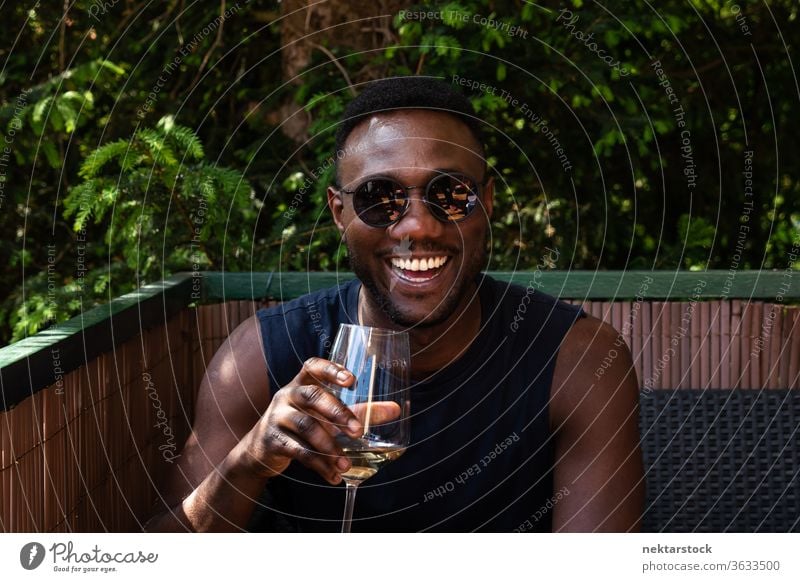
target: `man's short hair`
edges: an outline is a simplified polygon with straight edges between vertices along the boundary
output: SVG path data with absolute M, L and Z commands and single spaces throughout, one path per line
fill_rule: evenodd
M 335 152 L 344 151 L 345 142 L 354 128 L 371 115 L 378 113 L 385 113 L 400 109 L 426 109 L 444 112 L 455 116 L 465 124 L 477 142 L 480 156 L 484 156 L 482 131 L 473 106 L 467 98 L 450 84 L 433 77 L 409 76 L 383 79 L 372 82 L 354 99 L 349 103 L 345 110 L 335 137 Z

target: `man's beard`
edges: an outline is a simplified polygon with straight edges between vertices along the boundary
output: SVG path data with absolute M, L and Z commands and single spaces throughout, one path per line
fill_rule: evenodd
M 405 313 L 392 301 L 391 296 L 379 288 L 371 272 L 355 251 L 348 244 L 348 254 L 351 269 L 362 283 L 369 293 L 373 301 L 386 316 L 394 323 L 405 328 L 415 327 L 424 329 L 438 325 L 446 321 L 454 312 L 468 292 L 470 287 L 486 264 L 486 243 L 475 252 L 468 255 L 462 254 L 464 261 L 463 265 L 452 265 L 451 268 L 461 268 L 462 274 L 432 312 L 420 320 L 414 319 Z

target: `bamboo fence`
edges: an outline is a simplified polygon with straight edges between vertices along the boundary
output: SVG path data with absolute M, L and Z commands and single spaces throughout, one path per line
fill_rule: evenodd
M 158 489 L 171 465 L 170 457 L 179 453 L 190 429 L 196 391 L 210 358 L 237 325 L 252 315 L 259 304 L 252 301 L 235 301 L 184 309 L 164 324 L 147 330 L 64 376 L 62 381 L 36 393 L 0 416 L 0 530 L 8 532 L 140 531 L 158 499 Z M 642 389 L 695 388 L 765 389 L 800 388 L 800 307 L 739 300 L 690 302 L 630 302 L 580 301 L 587 312 L 615 326 L 631 350 Z

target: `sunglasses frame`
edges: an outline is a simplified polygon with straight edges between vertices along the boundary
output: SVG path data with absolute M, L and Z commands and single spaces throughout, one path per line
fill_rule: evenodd
M 478 206 L 482 204 L 483 189 L 488 182 L 488 178 L 479 181 L 468 174 L 459 172 L 443 172 L 428 181 L 426 185 L 404 186 L 400 181 L 393 177 L 380 175 L 371 176 L 363 180 L 351 191 L 340 187 L 337 192 L 354 195 L 354 208 L 355 206 L 355 194 L 370 181 L 385 180 L 393 183 L 405 191 L 406 195 L 404 205 L 398 217 L 394 220 L 386 223 L 374 224 L 365 220 L 360 212 L 355 212 L 360 220 L 369 226 L 376 228 L 386 228 L 400 221 L 410 206 L 408 192 L 415 189 L 424 189 L 424 195 L 421 200 L 436 219 L 446 224 L 461 222 L 470 217 Z M 440 218 L 429 206 L 435 203 L 429 199 L 429 195 L 432 184 L 443 178 L 463 178 L 475 184 L 477 191 L 478 202 L 461 218 L 454 220 Z

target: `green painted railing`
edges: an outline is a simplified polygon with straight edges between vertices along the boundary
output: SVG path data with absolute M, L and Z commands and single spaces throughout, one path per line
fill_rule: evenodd
M 41 389 L 57 382 L 59 378 L 101 354 L 110 351 L 143 330 L 161 324 L 192 303 L 212 303 L 225 301 L 272 299 L 284 301 L 352 279 L 352 272 L 282 273 L 238 273 L 204 272 L 200 273 L 180 273 L 166 280 L 148 285 L 74 318 L 0 350 L 0 410 L 7 410 Z M 519 271 L 515 272 L 489 272 L 497 279 L 535 288 L 564 299 L 595 300 L 626 300 L 739 299 L 774 301 L 792 303 L 800 300 L 800 273 L 796 271 L 712 271 L 690 272 L 648 271 Z

